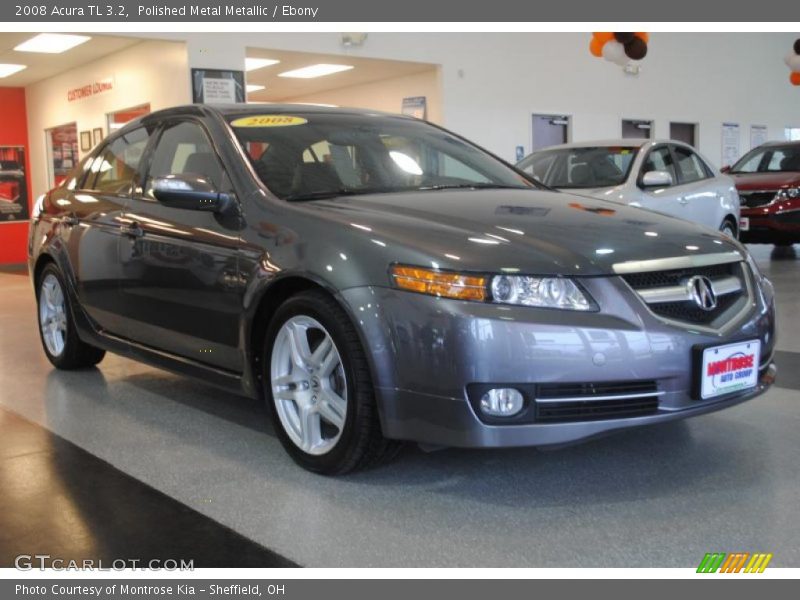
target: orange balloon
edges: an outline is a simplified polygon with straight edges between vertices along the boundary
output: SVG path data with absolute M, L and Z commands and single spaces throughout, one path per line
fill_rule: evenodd
M 649 43 L 649 34 L 645 32 L 636 32 L 635 35 L 642 39 L 645 43 Z
M 611 40 L 615 37 L 614 36 L 613 32 L 594 32 L 593 35 L 594 39 L 600 40 L 602 44 Z
M 800 86 L 800 72 L 792 72 L 790 76 L 790 80 L 792 84 L 796 86 Z
M 592 38 L 589 47 L 591 54 L 597 57 L 602 57 L 602 50 L 605 43 L 596 38 Z

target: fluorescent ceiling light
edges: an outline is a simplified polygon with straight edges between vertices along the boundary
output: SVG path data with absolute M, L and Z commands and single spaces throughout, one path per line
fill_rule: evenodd
M 265 89 L 264 85 L 251 84 L 247 84 L 246 86 L 246 90 L 248 93 L 253 92 L 259 91 Z
M 7 77 L 11 75 L 27 68 L 26 65 L 12 64 L 6 64 L 0 63 L 0 78 Z
M 280 77 L 297 78 L 309 79 L 328 75 L 353 69 L 355 67 L 348 65 L 327 64 L 321 63 L 285 72 L 279 74 Z
M 251 71 L 280 63 L 280 60 L 260 58 L 246 57 L 245 60 L 245 71 Z
M 64 34 L 42 33 L 15 47 L 14 50 L 22 52 L 27 52 L 50 53 L 55 54 L 62 53 L 90 40 L 91 38 L 87 36 Z

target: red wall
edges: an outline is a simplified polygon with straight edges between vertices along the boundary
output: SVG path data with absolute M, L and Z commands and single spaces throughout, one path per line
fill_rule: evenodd
M 24 146 L 26 161 L 25 170 L 29 195 L 31 190 L 30 167 L 30 153 L 28 144 L 27 123 L 24 88 L 18 88 L 0 87 L 0 145 Z M 26 259 L 26 254 L 28 223 L 0 223 L 0 264 L 7 264 L 24 263 Z M 29 204 L 34 201 L 29 196 Z

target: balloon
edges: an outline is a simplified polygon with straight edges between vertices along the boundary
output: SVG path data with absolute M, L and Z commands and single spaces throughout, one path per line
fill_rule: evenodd
M 591 54 L 597 57 L 602 57 L 602 52 L 603 46 L 605 42 L 601 41 L 593 36 L 589 46 Z
M 636 36 L 646 43 L 646 44 L 649 43 L 649 34 L 645 32 L 636 32 L 635 35 Z
M 792 72 L 790 76 L 790 80 L 792 84 L 796 86 L 800 86 L 800 72 Z
M 636 34 L 632 33 L 614 33 L 614 37 L 618 42 L 622 44 L 626 44 L 633 40 Z
M 624 45 L 625 53 L 631 60 L 641 60 L 646 56 L 648 48 L 646 43 L 640 38 L 636 37 L 628 43 Z
M 621 66 L 624 66 L 630 61 L 625 53 L 625 47 L 620 43 L 615 40 L 612 40 L 605 43 L 603 47 L 602 54 L 605 59 Z
M 793 71 L 800 72 L 800 55 L 792 53 L 789 53 L 784 60 L 785 64 Z
M 593 37 L 599 40 L 604 43 L 614 38 L 614 34 L 611 32 L 593 32 Z
M 800 55 L 800 38 L 798 38 L 794 43 L 793 47 L 794 51 L 795 54 Z

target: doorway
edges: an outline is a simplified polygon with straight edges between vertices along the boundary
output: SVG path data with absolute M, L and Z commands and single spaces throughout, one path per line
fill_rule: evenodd
M 626 139 L 641 138 L 652 139 L 653 135 L 653 120 L 645 120 L 623 119 L 622 122 L 622 138 Z
M 697 124 L 693 123 L 675 122 L 670 122 L 670 139 L 683 142 L 694 147 L 697 147 Z
M 554 115 L 532 114 L 532 152 L 543 148 L 563 144 L 569 142 L 571 117 L 567 115 Z
M 78 160 L 78 134 L 76 122 L 72 122 L 49 129 L 45 131 L 48 162 L 49 187 L 54 187 L 59 185 L 63 182 Z

